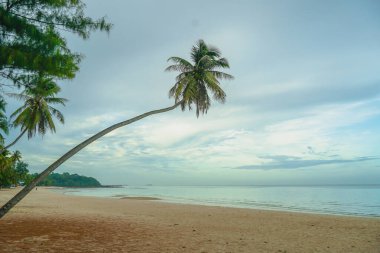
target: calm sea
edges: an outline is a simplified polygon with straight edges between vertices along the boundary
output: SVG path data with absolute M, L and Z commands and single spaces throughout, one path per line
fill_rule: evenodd
M 79 189 L 65 188 L 58 190 L 70 195 L 89 196 L 116 198 L 120 198 L 124 196 L 132 197 L 141 196 L 157 197 L 166 202 L 208 205 L 219 206 L 273 210 L 281 210 L 301 212 L 331 214 L 380 217 L 380 185 L 374 186 L 124 186 L 120 188 L 99 188 Z

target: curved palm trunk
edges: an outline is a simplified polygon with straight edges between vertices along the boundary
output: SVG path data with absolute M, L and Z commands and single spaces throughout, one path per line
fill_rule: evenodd
M 31 190 L 35 188 L 38 183 L 44 179 L 53 171 L 63 163 L 75 154 L 96 140 L 109 133 L 114 130 L 127 125 L 151 115 L 166 112 L 174 109 L 180 105 L 182 101 L 178 102 L 172 106 L 165 108 L 148 112 L 127 120 L 113 125 L 105 129 L 89 138 L 73 148 L 57 160 L 41 173 L 10 200 L 0 209 L 0 219 L 13 207 L 27 195 Z
M 4 147 L 5 148 L 0 149 L 0 153 L 2 153 L 2 152 L 15 144 L 16 144 L 16 143 L 27 131 L 27 129 L 24 129 L 18 137 L 11 143 Z

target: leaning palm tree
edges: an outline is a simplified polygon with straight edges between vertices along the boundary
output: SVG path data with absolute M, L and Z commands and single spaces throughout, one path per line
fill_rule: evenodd
M 65 154 L 43 171 L 32 181 L 2 207 L 0 209 L 0 218 L 4 215 L 23 198 L 41 181 L 45 178 L 53 171 L 63 163 L 75 154 L 91 143 L 114 130 L 137 121 L 148 116 L 169 111 L 181 106 L 183 111 L 187 108 L 191 109 L 194 104 L 196 107 L 196 114 L 198 117 L 200 113 L 206 113 L 211 104 L 208 91 L 211 91 L 215 99 L 224 103 L 226 95 L 219 85 L 219 79 L 233 79 L 231 75 L 218 71 L 221 68 L 229 68 L 229 64 L 225 58 L 220 58 L 221 54 L 219 50 L 214 47 L 206 45 L 204 41 L 200 40 L 192 49 L 191 53 L 192 63 L 178 57 L 171 57 L 168 61 L 174 62 L 174 65 L 169 66 L 166 70 L 170 71 L 175 70 L 181 72 L 176 78 L 176 82 L 169 92 L 169 96 L 175 98 L 175 104 L 169 107 L 151 111 L 113 125 L 103 130 L 89 138 L 73 148 Z
M 12 146 L 26 133 L 29 139 L 38 134 L 45 135 L 48 130 L 55 133 L 56 129 L 53 119 L 53 115 L 58 119 L 60 123 L 64 124 L 64 117 L 62 113 L 51 105 L 56 104 L 65 105 L 66 99 L 57 97 L 56 94 L 60 92 L 60 87 L 54 82 L 52 78 L 48 78 L 40 76 L 32 87 L 30 87 L 20 94 L 11 93 L 7 95 L 23 101 L 25 103 L 10 116 L 14 119 L 13 126 L 21 128 L 21 132 L 15 140 L 6 146 L 1 150 L 7 149 Z

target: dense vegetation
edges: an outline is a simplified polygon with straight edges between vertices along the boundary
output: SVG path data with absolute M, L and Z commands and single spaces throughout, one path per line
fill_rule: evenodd
M 1 156 L 0 159 L 1 166 L 0 173 L 0 188 L 15 186 L 19 184 L 28 183 L 34 178 L 29 172 L 27 168 L 29 164 L 23 163 L 25 162 L 20 161 L 20 155 L 19 151 L 14 153 L 6 156 Z
M 70 187 L 101 187 L 101 186 L 100 182 L 95 179 L 96 178 L 83 176 L 76 174 L 70 174 L 66 172 L 61 174 L 57 173 L 53 173 L 51 174 L 37 185 L 42 186 L 49 186 Z M 35 174 L 36 177 L 39 174 Z
M 82 57 L 79 53 L 73 52 L 68 46 L 64 34 L 68 32 L 75 34 L 84 39 L 87 39 L 92 31 L 100 30 L 108 32 L 112 26 L 103 19 L 105 18 L 93 19 L 84 14 L 85 4 L 79 0 L 2 0 L 0 6 L 0 86 L 11 83 L 20 88 L 33 86 L 35 79 L 42 75 L 54 79 L 70 79 L 74 78 L 76 73 L 79 69 L 79 64 Z
M 28 184 L 35 178 L 38 176 L 38 173 L 30 174 L 28 168 L 28 164 L 22 161 L 19 151 L 5 156 L 0 156 L 0 165 L 6 163 L 0 171 L 0 188 L 8 188 L 12 186 L 16 186 Z M 95 179 L 96 178 L 83 176 L 76 174 L 70 174 L 66 172 L 61 174 L 57 173 L 52 173 L 46 178 L 37 185 L 42 186 L 48 186 L 71 187 L 101 187 L 100 182 Z

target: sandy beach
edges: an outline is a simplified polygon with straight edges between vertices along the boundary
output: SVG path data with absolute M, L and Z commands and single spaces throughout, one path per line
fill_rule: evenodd
M 0 221 L 0 252 L 159 252 L 302 252 L 349 252 L 380 253 L 380 219 L 310 214 L 218 207 L 162 203 L 156 200 L 133 198 L 115 199 L 69 196 L 54 192 L 48 189 L 40 188 L 33 192 Z M 18 191 L 16 189 L 4 190 L 0 190 L 0 203 L 2 204 Z

